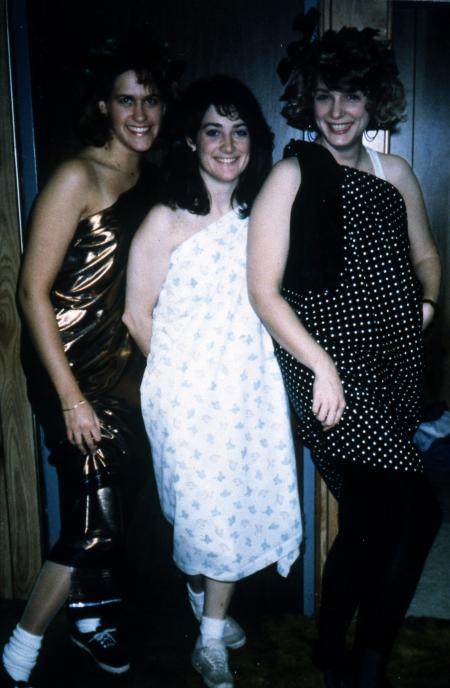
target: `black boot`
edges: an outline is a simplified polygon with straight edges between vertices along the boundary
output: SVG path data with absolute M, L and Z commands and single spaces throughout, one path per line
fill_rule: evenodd
M 361 649 L 358 653 L 356 664 L 356 677 L 355 688 L 390 688 L 390 683 L 386 675 L 387 658 L 385 654 L 374 650 L 366 649 Z
M 354 688 L 354 674 L 352 657 L 352 653 L 347 650 L 342 643 L 339 650 L 327 648 L 326 652 L 320 643 L 316 642 L 313 647 L 313 662 L 315 666 L 323 671 L 324 681 L 325 688 Z
M 349 669 L 336 668 L 334 669 L 329 669 L 324 671 L 324 684 L 325 688 L 354 688 L 354 681 L 352 673 Z

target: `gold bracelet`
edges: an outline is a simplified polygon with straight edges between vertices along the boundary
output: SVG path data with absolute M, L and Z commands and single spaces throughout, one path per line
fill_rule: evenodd
M 426 298 L 424 298 L 423 300 L 422 298 L 422 303 L 426 303 L 431 305 L 436 312 L 437 308 L 437 304 L 434 300 Z
M 76 403 L 71 407 L 65 408 L 61 408 L 62 412 L 67 412 L 75 409 L 82 405 L 87 403 L 87 401 L 83 399 Z

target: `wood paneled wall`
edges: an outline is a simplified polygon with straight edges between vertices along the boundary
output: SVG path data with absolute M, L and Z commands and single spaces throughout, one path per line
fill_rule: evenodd
M 437 3 L 423 8 L 422 3 L 411 3 L 395 2 L 393 16 L 394 46 L 402 80 L 407 93 L 407 119 L 401 126 L 398 134 L 392 137 L 392 152 L 400 155 L 410 162 L 420 182 L 429 216 L 431 227 L 438 245 L 443 267 L 441 296 L 434 324 L 426 334 L 426 401 L 430 403 L 443 400 L 450 404 L 450 170 L 450 140 L 448 133 L 450 102 L 448 87 L 448 76 L 450 72 L 450 54 L 448 33 L 450 22 L 450 3 Z
M 0 598 L 26 598 L 41 563 L 41 545 L 35 444 L 31 412 L 26 395 L 25 382 L 20 363 L 20 325 L 16 309 L 15 296 L 20 260 L 20 239 L 13 130 L 9 92 L 9 78 L 7 46 L 6 0 L 0 0 L 0 83 L 2 87 L 0 102 L 0 148 L 1 152 L 0 179 L 0 521 Z

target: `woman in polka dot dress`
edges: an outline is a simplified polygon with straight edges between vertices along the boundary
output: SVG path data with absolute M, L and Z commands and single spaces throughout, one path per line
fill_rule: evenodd
M 433 318 L 440 277 L 439 259 L 429 228 L 419 185 L 409 165 L 398 156 L 378 154 L 363 146 L 362 137 L 365 129 L 392 128 L 401 118 L 405 100 L 391 51 L 372 29 L 345 28 L 338 32 L 329 31 L 312 43 L 301 41 L 281 67 L 289 76 L 284 113 L 292 125 L 317 131 L 315 143 L 293 142 L 287 149 L 287 158 L 274 167 L 253 208 L 249 244 L 249 286 L 252 303 L 273 336 L 288 393 L 299 418 L 299 430 L 329 488 L 339 498 L 339 532 L 327 558 L 323 576 L 322 594 L 315 662 L 325 671 L 325 686 L 387 687 L 385 669 L 387 658 L 418 581 L 441 515 L 423 473 L 422 461 L 411 439 L 418 422 L 423 367 L 422 332 Z M 346 632 L 358 608 L 354 658 L 350 663 L 345 650 Z

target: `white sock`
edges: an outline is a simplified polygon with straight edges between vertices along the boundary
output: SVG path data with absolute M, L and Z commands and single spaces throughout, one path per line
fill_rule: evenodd
M 101 621 L 100 617 L 94 617 L 90 618 L 85 618 L 77 620 L 75 624 L 78 630 L 82 633 L 87 633 L 96 631 L 99 626 L 101 625 Z
M 209 617 L 202 616 L 200 627 L 200 631 L 203 645 L 207 645 L 209 640 L 213 639 L 217 639 L 221 640 L 223 637 L 225 623 L 225 619 L 217 619 Z
M 35 635 L 23 630 L 18 623 L 4 649 L 3 656 L 3 663 L 6 670 L 11 677 L 16 681 L 28 681 L 31 673 L 36 663 L 42 643 L 43 636 Z
M 199 622 L 200 622 L 203 614 L 205 593 L 203 592 L 195 593 L 192 589 L 188 582 L 187 586 L 189 601 L 194 614 Z

